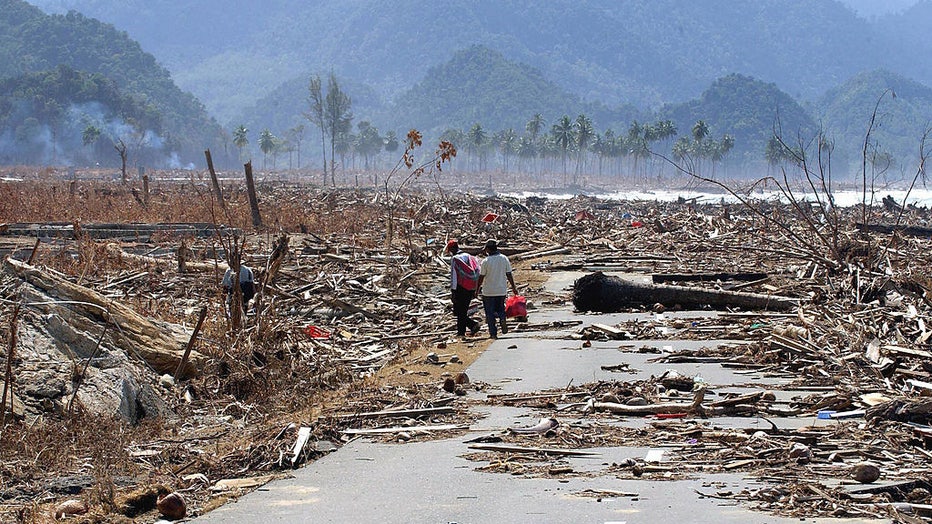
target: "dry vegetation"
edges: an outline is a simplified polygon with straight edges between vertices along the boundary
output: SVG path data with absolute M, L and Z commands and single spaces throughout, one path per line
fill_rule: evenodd
M 327 414 L 376 410 L 385 407 L 429 405 L 444 377 L 467 366 L 485 345 L 482 340 L 467 344 L 451 341 L 448 350 L 461 360 L 441 366 L 424 363 L 429 344 L 448 339 L 446 334 L 421 338 L 404 334 L 448 329 L 450 318 L 443 307 L 426 324 L 385 318 L 385 325 L 358 315 L 348 318 L 299 318 L 269 301 L 260 323 L 252 316 L 241 333 L 231 330 L 219 281 L 222 271 L 178 274 L 172 266 L 143 266 L 115 255 L 108 247 L 112 240 L 96 240 L 80 234 L 82 223 L 212 223 L 220 214 L 205 184 L 199 181 L 154 183 L 146 203 L 137 198 L 138 190 L 115 183 L 78 181 L 71 195 L 71 182 L 50 180 L 0 183 L 0 223 L 51 222 L 75 225 L 76 238 L 50 238 L 39 245 L 33 262 L 92 288 L 100 288 L 143 270 L 145 276 L 114 287 L 109 295 L 146 316 L 191 327 L 199 305 L 206 305 L 209 311 L 196 348 L 211 361 L 198 378 L 161 391 L 169 398 L 174 416 L 144 420 L 134 427 L 112 417 L 87 414 L 78 405 L 71 414 L 52 401 L 42 416 L 6 422 L 0 432 L 0 453 L 4 457 L 0 479 L 0 521 L 51 522 L 56 504 L 66 498 L 80 498 L 91 508 L 85 521 L 118 522 L 131 512 L 155 516 L 151 506 L 128 512 L 126 498 L 138 497 L 134 487 L 158 484 L 185 492 L 191 512 L 201 512 L 225 499 L 224 495 L 209 503 L 206 482 L 279 471 L 280 451 L 290 451 L 298 425 L 313 427 L 313 440 L 340 442 L 338 430 L 349 422 L 327 418 Z M 382 247 L 385 211 L 378 194 L 352 191 L 326 191 L 276 184 L 260 186 L 264 227 L 245 236 L 247 257 L 260 274 L 274 236 L 282 231 L 324 250 L 349 255 L 359 262 L 330 269 L 346 273 L 338 279 L 367 278 L 385 273 L 380 285 L 413 292 L 423 285 L 442 289 L 445 276 L 436 277 L 438 266 L 420 269 L 435 253 L 421 253 L 428 232 L 416 230 L 417 222 L 436 212 L 420 195 L 399 206 L 398 246 L 390 268 L 373 248 Z M 199 258 L 224 257 L 219 238 L 182 238 L 158 232 L 149 239 L 118 239 L 126 248 L 175 250 L 183 241 Z M 364 337 L 354 325 L 361 323 L 402 336 L 384 342 L 386 355 L 357 370 L 346 353 Z M 243 187 L 228 184 L 224 189 L 227 209 L 224 224 L 252 232 L 248 202 Z M 325 329 L 351 331 L 324 344 L 309 340 L 299 329 L 307 323 L 324 323 Z M 8 342 L 12 301 L 18 300 L 16 279 L 3 281 L 4 322 L 0 334 Z M 33 243 L 10 237 L 4 248 L 18 259 L 29 258 Z M 421 282 L 397 283 L 397 269 L 414 269 Z M 303 268 L 311 279 L 331 279 L 313 263 Z M 479 229 L 471 234 L 478 244 L 488 232 Z M 320 454 L 311 449 L 298 463 Z M 474 220 L 478 210 L 461 218 L 463 222 Z M 85 363 L 74 361 L 75 376 Z M 23 387 L 13 376 L 14 393 Z
M 824 260 L 808 226 L 783 205 L 760 204 L 761 214 L 718 205 L 605 202 L 581 197 L 568 201 L 429 194 L 430 184 L 414 184 L 389 204 L 391 195 L 361 190 L 324 190 L 279 182 L 259 186 L 264 226 L 253 229 L 245 191 L 238 183 L 224 186 L 227 210 L 221 213 L 204 181 L 154 182 L 147 197 L 136 187 L 102 182 L 71 182 L 35 180 L 0 183 L 0 223 L 55 222 L 75 225 L 76 238 L 51 238 L 39 245 L 34 262 L 127 305 L 144 316 L 192 327 L 202 306 L 209 311 L 196 348 L 209 362 L 194 379 L 166 385 L 153 373 L 151 386 L 169 402 L 170 416 L 143 418 L 136 426 L 80 408 L 61 409 L 67 399 L 47 398 L 40 414 L 5 421 L 0 433 L 0 521 L 49 522 L 63 499 L 78 498 L 91 510 L 77 522 L 153 521 L 155 495 L 172 490 L 184 493 L 190 513 L 201 513 L 223 502 L 229 494 L 212 495 L 208 488 L 220 479 L 280 474 L 291 467 L 290 453 L 300 426 L 311 428 L 311 443 L 296 463 L 316 458 L 348 438 L 341 430 L 371 423 L 339 416 L 389 409 L 417 409 L 452 405 L 458 397 L 442 392 L 443 381 L 464 370 L 484 348 L 485 340 L 453 341 L 444 264 L 438 257 L 446 238 L 455 237 L 470 251 L 492 235 L 520 254 L 560 246 L 571 254 L 520 258 L 518 284 L 541 304 L 562 302 L 540 289 L 547 272 L 607 266 L 629 272 L 767 271 L 769 278 L 751 288 L 800 298 L 800 318 L 772 324 L 740 320 L 724 326 L 666 325 L 684 338 L 735 337 L 753 340 L 747 351 L 723 357 L 796 374 L 802 383 L 838 388 L 833 395 L 800 403 L 800 410 L 849 406 L 860 389 L 892 395 L 906 390 L 905 379 L 929 377 L 925 363 L 898 356 L 899 375 L 885 376 L 863 351 L 876 338 L 884 346 L 927 348 L 928 331 L 915 320 L 929 314 L 929 237 L 882 236 L 856 231 L 849 216 L 844 220 L 842 260 Z M 178 273 L 173 256 L 183 244 L 196 261 L 224 261 L 220 237 L 182 238 L 161 232 L 146 238 L 92 239 L 79 226 L 94 223 L 221 222 L 225 225 L 245 231 L 245 258 L 261 277 L 280 232 L 291 235 L 290 259 L 263 293 L 259 309 L 238 332 L 225 314 L 220 270 Z M 544 437 L 539 443 L 572 447 L 680 439 L 682 434 L 664 427 L 628 433 L 599 426 L 599 441 L 582 427 Z M 19 300 L 20 280 L 5 274 L 0 280 L 0 335 L 6 362 L 12 304 Z M 575 386 L 572 392 L 601 397 L 634 387 L 619 382 Z M 34 241 L 0 236 L 0 247 L 19 259 L 29 259 Z M 653 325 L 617 325 L 631 340 L 658 336 Z M 126 252 L 163 257 L 167 264 L 144 264 L 113 252 L 112 241 Z M 432 424 L 468 422 L 465 409 L 429 417 Z M 316 324 L 332 334 L 326 341 L 309 338 L 302 328 Z M 922 225 L 929 221 L 928 209 L 909 209 L 909 222 Z M 480 455 L 492 471 L 514 471 L 510 465 Z M 395 222 L 392 249 L 385 245 L 389 209 Z M 529 475 L 546 474 L 545 466 L 526 464 L 519 469 Z M 773 338 L 786 324 L 799 324 L 797 334 Z M 728 450 L 708 467 L 745 456 Z M 792 240 L 771 226 L 774 220 L 794 229 Z M 22 322 L 39 320 L 37 312 L 25 307 Z M 489 211 L 502 217 L 490 225 L 481 220 Z M 875 208 L 871 221 L 884 221 L 885 211 Z M 724 356 L 711 349 L 689 357 Z M 13 374 L 14 393 L 27 387 Z M 436 352 L 441 365 L 428 362 L 427 352 Z M 838 510 L 815 507 L 809 510 L 826 515 Z M 13 361 L 14 372 L 27 364 L 20 358 Z M 597 338 L 599 334 L 583 331 L 579 339 Z M 628 211 L 644 226 L 634 228 Z M 84 361 L 73 361 L 75 377 Z M 431 438 L 413 433 L 406 440 Z M 625 466 L 620 478 L 633 475 Z M 484 388 L 481 383 L 456 388 Z

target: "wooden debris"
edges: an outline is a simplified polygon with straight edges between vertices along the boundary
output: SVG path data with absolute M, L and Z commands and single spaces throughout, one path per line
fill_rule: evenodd
M 179 328 L 145 318 L 129 308 L 107 298 L 88 288 L 74 284 L 50 273 L 8 258 L 5 262 L 6 269 L 61 302 L 43 305 L 47 310 L 56 311 L 65 318 L 85 322 L 111 322 L 118 326 L 117 337 L 123 340 L 128 350 L 142 358 L 157 372 L 171 374 L 176 372 L 184 356 L 183 348 L 187 339 Z M 193 376 L 203 367 L 205 360 L 201 354 L 193 351 L 178 375 L 181 379 Z

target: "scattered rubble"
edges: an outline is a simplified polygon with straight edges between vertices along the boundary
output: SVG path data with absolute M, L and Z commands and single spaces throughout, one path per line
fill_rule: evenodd
M 248 209 L 241 193 L 230 227 L 209 228 L 204 216 L 190 216 L 191 227 L 159 228 L 113 226 L 44 227 L 40 218 L 21 219 L 0 230 L 0 247 L 12 253 L 0 278 L 4 320 L 12 318 L 13 303 L 23 306 L 15 331 L 4 325 L 5 347 L 4 440 L 36 434 L 23 420 L 92 421 L 117 414 L 137 432 L 115 447 L 108 466 L 85 450 L 69 449 L 43 472 L 24 458 L 35 451 L 21 440 L 1 469 L 0 516 L 35 501 L 59 503 L 48 514 L 102 511 L 86 493 L 104 493 L 117 469 L 129 476 L 118 490 L 150 480 L 166 484 L 117 511 L 162 511 L 168 518 L 202 513 L 218 495 L 259 485 L 362 434 L 397 443 L 462 434 L 470 421 L 467 392 L 484 391 L 488 403 L 528 406 L 540 411 L 539 425 L 510 428 L 471 445 L 487 470 L 532 475 L 580 475 L 558 458 L 590 453 L 586 448 L 611 445 L 669 446 L 662 461 L 636 460 L 610 468 L 620 478 L 675 478 L 707 472 L 740 472 L 765 483 L 758 491 L 702 494 L 744 502 L 782 515 L 872 517 L 925 512 L 930 501 L 932 360 L 930 240 L 898 229 L 876 230 L 856 224 L 861 210 L 848 210 L 850 226 L 834 232 L 842 260 L 820 257 L 811 221 L 794 225 L 806 246 L 793 245 L 768 226 L 768 220 L 794 221 L 793 210 L 773 203 L 769 219 L 716 204 L 601 201 L 585 197 L 562 200 L 411 194 L 396 215 L 393 247 L 385 249 L 383 194 L 363 191 L 321 191 L 282 184 L 258 189 L 278 209 L 264 213 L 263 222 L 289 232 L 283 245 L 279 231 L 248 232 Z M 461 349 L 480 342 L 455 342 L 442 248 L 452 236 L 466 252 L 476 253 L 487 237 L 495 237 L 516 266 L 516 279 L 529 301 L 529 319 L 515 328 L 525 332 L 561 327 L 535 321 L 534 304 L 561 304 L 566 298 L 539 285 L 551 271 L 581 271 L 572 302 L 580 310 L 642 312 L 652 320 L 592 325 L 573 334 L 578 341 L 681 338 L 729 342 L 694 352 L 663 351 L 655 361 L 719 363 L 739 370 L 792 379 L 778 388 L 720 393 L 688 377 L 668 375 L 639 382 L 616 380 L 515 397 L 498 395 L 461 374 L 471 361 Z M 244 262 L 255 269 L 259 290 L 240 331 L 231 329 L 220 284 L 232 239 L 243 243 Z M 729 429 L 715 424 L 720 417 L 796 417 L 833 422 L 791 429 Z M 602 289 L 618 284 L 608 273 L 637 273 L 662 283 L 614 289 L 615 302 L 601 295 L 576 303 L 590 278 Z M 92 476 L 71 492 L 53 490 L 48 480 L 68 474 Z M 671 315 L 682 308 L 714 306 L 719 310 L 702 319 Z M 152 196 L 151 208 L 177 206 L 171 186 Z M 904 218 L 919 228 L 930 221 L 928 211 L 909 208 Z M 649 416 L 640 428 L 620 426 L 619 418 Z M 12 237 L 24 231 L 41 236 L 37 247 Z M 889 222 L 882 208 L 866 214 L 875 225 Z M 200 311 L 208 311 L 202 332 L 194 328 Z M 79 231 L 102 231 L 100 241 Z M 598 492 L 589 496 L 636 496 Z

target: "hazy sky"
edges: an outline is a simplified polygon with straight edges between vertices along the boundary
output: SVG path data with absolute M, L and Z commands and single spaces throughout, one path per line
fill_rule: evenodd
M 851 7 L 862 16 L 870 18 L 871 17 L 901 11 L 919 2 L 921 0 L 840 0 L 845 4 Z

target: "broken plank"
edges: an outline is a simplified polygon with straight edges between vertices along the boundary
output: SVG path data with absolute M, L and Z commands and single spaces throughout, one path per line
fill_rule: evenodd
M 652 279 L 653 283 L 677 282 L 708 282 L 732 280 L 743 281 L 757 281 L 765 279 L 769 276 L 765 273 L 751 272 L 743 272 L 741 273 L 699 273 L 677 274 L 652 274 Z
M 511 453 L 532 453 L 563 456 L 599 456 L 599 453 L 589 451 L 549 448 L 527 447 L 509 445 L 485 444 L 474 444 L 467 447 L 471 449 Z
M 388 410 L 350 414 L 333 415 L 332 418 L 347 419 L 363 418 L 396 417 L 401 417 L 416 418 L 429 415 L 453 413 L 456 410 L 452 407 L 442 407 L 398 410 Z
M 296 465 L 311 435 L 311 427 L 300 427 L 298 434 L 292 453 L 291 462 L 292 466 Z
M 468 429 L 468 425 L 458 424 L 444 424 L 440 425 L 403 426 L 380 428 L 348 428 L 341 431 L 342 433 L 351 435 L 384 434 L 406 432 L 420 432 L 443 431 Z

